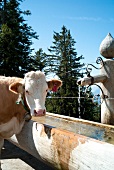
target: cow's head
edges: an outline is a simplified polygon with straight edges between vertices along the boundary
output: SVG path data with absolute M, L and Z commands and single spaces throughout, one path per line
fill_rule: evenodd
M 51 80 L 46 82 L 45 74 L 40 71 L 32 71 L 25 74 L 24 81 L 22 82 L 17 82 L 10 85 L 10 90 L 16 93 L 23 94 L 25 94 L 25 98 L 28 106 L 29 106 L 31 115 L 34 116 L 41 116 L 45 115 L 46 111 L 45 104 L 45 100 L 47 93 L 48 90 L 57 91 L 58 89 L 62 84 L 62 82 L 60 80 L 54 79 Z

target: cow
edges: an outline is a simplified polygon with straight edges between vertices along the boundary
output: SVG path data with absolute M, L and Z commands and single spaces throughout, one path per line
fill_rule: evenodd
M 43 116 L 46 114 L 45 101 L 48 90 L 57 91 L 60 86 L 62 85 L 62 81 L 57 79 L 54 79 L 47 81 L 44 73 L 40 71 L 31 71 L 27 73 L 26 73 L 24 77 L 24 78 L 0 76 L 0 151 L 3 145 L 4 139 L 10 138 L 12 135 L 20 133 L 24 124 L 26 120 L 28 121 L 31 117 L 32 116 Z

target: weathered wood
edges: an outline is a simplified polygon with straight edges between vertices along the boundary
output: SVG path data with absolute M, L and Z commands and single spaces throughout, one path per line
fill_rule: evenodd
M 109 143 L 114 144 L 114 126 L 110 125 L 103 124 L 95 122 L 82 119 L 75 118 L 67 116 L 56 114 L 51 113 L 47 112 L 45 117 L 38 117 L 40 118 L 35 117 L 31 118 L 37 122 L 44 124 L 45 124 L 58 128 L 70 131 L 74 133 L 86 136 L 92 138 Z
M 109 143 L 103 142 L 104 140 L 108 142 L 110 137 L 114 140 L 114 127 L 109 125 L 105 125 L 98 123 L 72 118 L 64 116 L 55 115 L 50 113 L 48 113 L 46 117 L 38 120 L 40 122 L 32 121 L 26 123 L 23 129 L 19 135 L 14 136 L 9 140 L 18 146 L 25 150 L 37 158 L 43 161 L 48 164 L 52 165 L 55 169 L 68 170 L 93 170 L 97 169 L 102 170 L 110 170 L 114 169 L 114 145 Z M 89 136 L 96 138 L 100 140 L 97 140 L 87 137 Z M 52 121 L 53 126 L 47 125 Z M 75 132 L 71 132 L 73 128 Z M 83 133 L 85 135 L 79 135 Z M 92 136 L 92 132 L 94 135 Z M 112 141 L 109 142 L 114 143 Z M 108 135 L 109 132 L 109 137 Z M 105 136 L 106 133 L 106 138 Z
M 101 122 L 106 124 L 110 124 L 114 125 L 114 61 L 111 59 L 107 59 L 109 60 L 105 60 L 104 63 L 104 67 L 101 68 L 101 73 L 106 75 L 108 78 L 109 76 L 108 81 L 105 82 L 100 84 L 101 87 L 104 93 L 104 94 L 108 96 L 108 98 L 104 99 L 101 105 Z

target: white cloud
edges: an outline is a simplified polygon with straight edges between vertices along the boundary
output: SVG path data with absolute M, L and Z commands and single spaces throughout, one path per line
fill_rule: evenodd
M 90 17 L 82 16 L 76 17 L 72 17 L 68 16 L 70 17 L 61 17 L 61 19 L 65 19 L 74 20 L 87 21 L 100 22 L 98 21 L 103 22 L 114 22 L 114 18 L 108 18 L 94 17 Z M 55 16 L 53 16 L 57 18 L 59 17 Z
M 67 17 L 70 19 L 75 20 L 79 20 L 92 21 L 101 21 L 103 19 L 99 17 L 96 18 L 92 17 Z

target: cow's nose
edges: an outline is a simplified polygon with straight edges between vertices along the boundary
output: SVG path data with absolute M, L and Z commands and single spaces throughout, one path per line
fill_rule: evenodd
M 43 113 L 44 116 L 46 114 L 46 110 L 44 108 Z
M 34 110 L 34 115 L 37 116 L 44 116 L 46 114 L 46 110 L 44 109 L 40 109 L 37 111 L 38 110 Z

